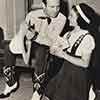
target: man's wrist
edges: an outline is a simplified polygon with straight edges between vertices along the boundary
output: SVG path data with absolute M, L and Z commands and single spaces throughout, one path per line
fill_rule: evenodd
M 30 42 L 31 42 L 31 39 L 28 39 L 25 41 Z

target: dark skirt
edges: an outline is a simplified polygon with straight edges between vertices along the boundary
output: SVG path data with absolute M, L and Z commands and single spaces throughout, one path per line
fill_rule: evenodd
M 49 83 L 46 90 L 46 94 L 50 99 L 51 100 L 88 100 L 89 84 L 88 74 L 88 70 L 84 68 L 77 66 L 76 66 L 72 64 L 67 61 L 65 61 L 64 64 L 59 72 Z M 57 67 L 56 65 L 55 67 Z

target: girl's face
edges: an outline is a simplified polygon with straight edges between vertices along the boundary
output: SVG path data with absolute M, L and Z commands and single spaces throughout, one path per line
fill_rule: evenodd
M 76 26 L 77 24 L 77 20 L 78 16 L 74 10 L 72 9 L 68 18 L 70 22 L 70 26 Z

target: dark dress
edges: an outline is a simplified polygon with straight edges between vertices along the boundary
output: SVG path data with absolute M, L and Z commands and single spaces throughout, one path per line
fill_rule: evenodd
M 46 92 L 48 94 L 46 94 L 50 99 L 51 100 L 88 100 L 89 89 L 90 85 L 90 81 L 88 76 L 89 72 L 88 74 L 88 68 L 84 68 L 80 66 L 77 66 L 71 63 L 66 60 L 65 59 L 63 66 L 62 66 L 60 71 L 58 73 L 49 83 L 47 87 Z M 79 36 L 79 39 L 77 40 L 78 42 L 74 44 L 72 48 L 73 48 L 70 54 L 71 54 L 71 56 L 79 57 L 80 56 L 76 56 L 75 53 L 78 47 L 85 35 L 83 36 L 81 36 L 81 40 Z M 55 66 L 53 67 L 58 67 L 56 66 Z
M 89 83 L 88 76 L 87 78 L 88 70 L 78 66 L 76 66 L 67 61 L 65 61 L 64 64 L 61 69 L 59 73 L 57 73 L 59 74 L 55 76 L 48 85 L 47 90 L 47 94 L 50 99 L 51 100 L 88 100 Z

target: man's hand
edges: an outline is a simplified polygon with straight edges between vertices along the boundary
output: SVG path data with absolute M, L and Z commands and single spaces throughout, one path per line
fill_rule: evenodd
M 35 35 L 35 30 L 29 31 L 28 29 L 28 33 L 27 31 L 26 36 L 27 40 L 31 40 Z
M 35 25 L 33 25 L 35 24 L 31 25 L 31 21 L 29 21 L 28 25 L 26 26 L 28 26 L 27 30 L 28 30 L 26 34 L 26 36 L 27 40 L 31 40 L 35 35 L 36 31 L 35 30 Z
M 28 40 L 35 40 L 37 38 L 38 34 L 38 33 L 35 29 L 35 24 L 32 24 L 31 26 L 31 21 L 29 21 L 28 25 L 26 26 L 28 26 L 27 30 L 28 30 L 26 34 L 27 41 Z

